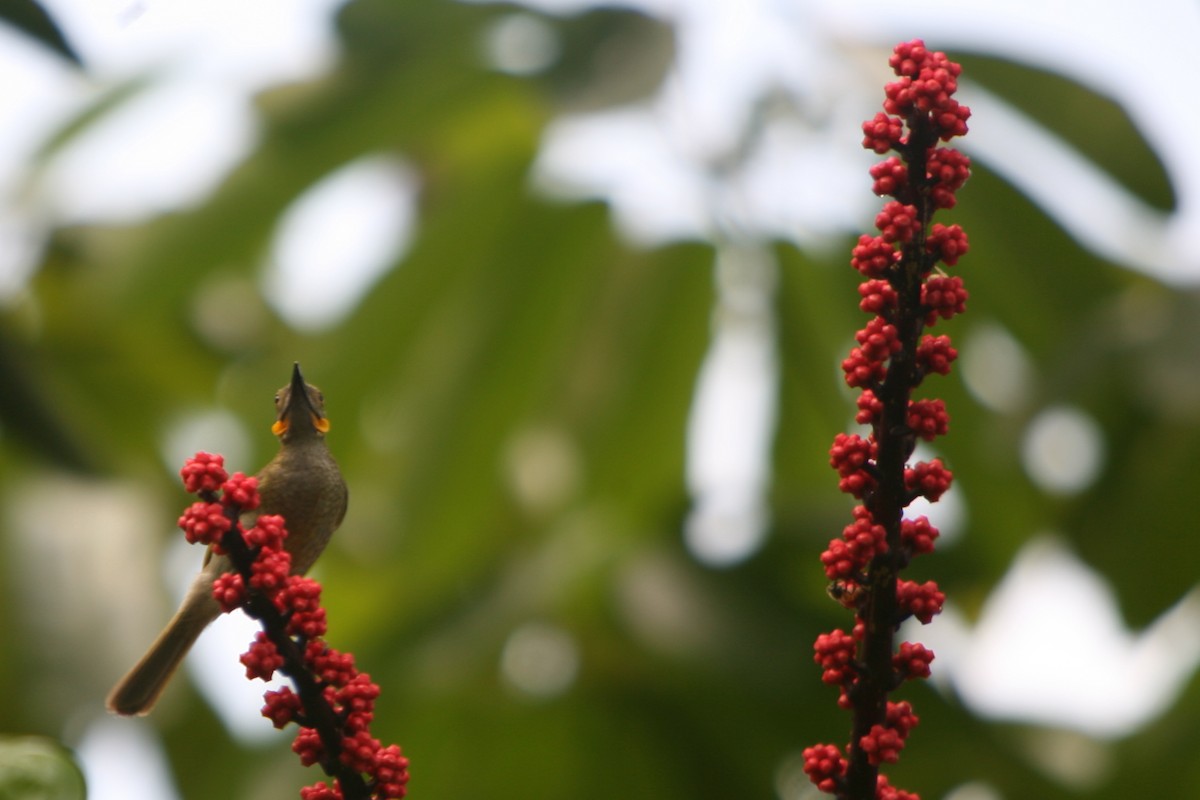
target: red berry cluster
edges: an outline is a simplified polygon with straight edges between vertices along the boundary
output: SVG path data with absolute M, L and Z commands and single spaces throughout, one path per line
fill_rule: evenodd
M 839 489 L 857 499 L 853 520 L 820 556 L 834 598 L 856 614 L 852 631 L 836 630 L 818 636 L 813 651 L 824 682 L 840 688 L 839 705 L 854 714 L 852 737 L 845 750 L 827 743 L 804 750 L 804 770 L 819 789 L 845 800 L 918 800 L 917 795 L 891 787 L 878 766 L 896 761 L 918 719 L 909 703 L 887 699 L 906 680 L 928 678 L 934 654 L 919 643 L 893 641 L 900 624 L 911 616 L 926 624 L 943 608 L 944 596 L 933 581 L 921 583 L 897 577 L 915 556 L 932 552 L 939 533 L 926 517 L 905 518 L 905 508 L 917 497 L 936 502 L 950 487 L 952 475 L 940 459 L 909 463 L 918 440 L 931 441 L 947 433 L 950 421 L 943 400 L 912 398 L 927 374 L 948 374 L 957 354 L 947 336 L 925 334 L 926 328 L 963 312 L 968 296 L 960 277 L 944 275 L 938 265 L 953 266 L 970 249 L 960 226 L 931 223 L 936 210 L 953 208 L 970 166 L 966 156 L 941 144 L 965 133 L 970 110 L 953 99 L 961 67 L 917 40 L 897 46 L 889 62 L 899 79 L 885 87 L 884 111 L 863 124 L 863 146 L 879 154 L 894 153 L 871 169 L 875 193 L 890 197 L 874 221 L 879 234 L 861 236 L 852 251 L 851 266 L 862 275 L 859 306 L 873 318 L 855 335 L 856 344 L 842 364 L 847 384 L 860 390 L 855 420 L 870 432 L 837 434 L 830 450 L 830 464 L 839 475 Z
M 248 531 L 240 523 L 241 514 L 260 505 L 256 479 L 239 473 L 227 476 L 220 456 L 199 452 L 180 470 L 187 490 L 201 497 L 178 520 L 189 542 L 208 544 L 217 555 L 227 555 L 236 569 L 215 578 L 212 593 L 225 613 L 240 607 L 264 626 L 241 659 L 249 679 L 270 680 L 277 669 L 288 675 L 297 686 L 266 692 L 262 713 L 279 729 L 294 721 L 301 727 L 292 747 L 306 767 L 317 763 L 334 779 L 332 787 L 322 781 L 300 791 L 301 800 L 385 800 L 405 797 L 409 763 L 397 745 L 384 746 L 369 733 L 379 686 L 355 668 L 353 655 L 330 649 L 323 639 L 327 629 L 326 612 L 319 604 L 321 587 L 315 580 L 291 573 L 291 555 L 283 548 L 287 533 L 282 516 L 261 514 Z

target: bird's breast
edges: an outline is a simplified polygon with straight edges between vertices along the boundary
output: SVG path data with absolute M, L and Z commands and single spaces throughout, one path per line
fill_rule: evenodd
M 305 573 L 321 553 L 344 516 L 347 507 L 348 491 L 335 461 L 323 441 L 319 440 L 312 445 L 292 444 L 287 446 L 258 474 L 260 497 L 259 514 L 277 514 L 284 517 L 288 534 L 284 546 L 293 556 L 293 572 Z

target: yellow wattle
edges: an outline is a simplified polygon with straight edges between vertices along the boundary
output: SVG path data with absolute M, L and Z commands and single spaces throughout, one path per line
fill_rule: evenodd
M 280 436 L 287 432 L 288 424 L 286 420 L 281 419 L 274 423 L 271 428 L 273 434 Z

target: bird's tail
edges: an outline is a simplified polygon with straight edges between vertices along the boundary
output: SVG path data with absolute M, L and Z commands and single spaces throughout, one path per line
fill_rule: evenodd
M 119 715 L 144 715 L 150 712 L 184 658 L 200 634 L 220 611 L 211 596 L 197 596 L 194 592 L 187 599 L 145 654 L 111 691 L 106 701 L 108 710 Z

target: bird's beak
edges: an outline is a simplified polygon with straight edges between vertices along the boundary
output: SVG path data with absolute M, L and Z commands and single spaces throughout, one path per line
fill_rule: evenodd
M 306 384 L 301 372 L 300 367 L 298 362 L 294 362 L 294 367 L 290 385 L 289 404 L 287 411 L 288 414 L 295 413 L 291 410 L 295 407 L 297 411 L 303 409 L 315 413 L 309 400 Z M 297 407 L 298 398 L 302 400 L 303 405 Z
M 281 416 L 271 429 L 278 435 L 282 435 L 294 424 L 309 424 L 315 429 L 323 433 L 328 431 L 330 426 L 322 411 L 314 407 L 308 393 L 307 386 L 300 369 L 299 363 L 295 362 L 288 393 L 287 406 L 281 410 Z

